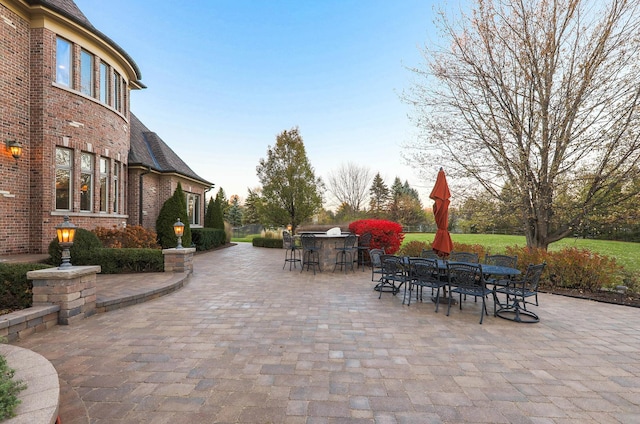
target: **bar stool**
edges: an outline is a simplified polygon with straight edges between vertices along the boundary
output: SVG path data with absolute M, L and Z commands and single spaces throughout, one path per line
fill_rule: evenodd
M 291 267 L 296 268 L 296 263 L 301 263 L 301 260 L 299 252 L 300 248 L 296 243 L 295 240 L 288 231 L 283 231 L 283 246 L 286 250 L 285 257 L 285 261 L 283 265 L 283 270 L 288 262 L 291 272 Z
M 357 248 L 358 254 L 358 261 L 357 265 L 362 268 L 363 273 L 364 271 L 364 267 L 367 262 L 365 256 L 366 255 L 368 256 L 369 251 L 372 237 L 372 233 L 368 232 L 360 236 L 358 240 L 358 244 Z M 369 257 L 369 262 L 371 259 Z
M 353 252 L 358 250 L 356 247 L 357 237 L 355 234 L 350 234 L 345 237 L 343 244 L 339 246 L 337 242 L 335 248 L 337 251 L 336 256 L 336 260 L 334 266 L 334 273 L 338 264 L 341 268 L 340 269 L 346 271 L 349 266 L 353 272 L 354 268 L 353 263 L 354 263 Z
M 305 265 L 307 266 L 307 271 L 312 267 L 315 276 L 316 266 L 321 273 L 320 262 L 320 252 L 321 246 L 314 234 L 303 234 L 301 237 L 301 242 L 303 254 L 302 257 L 302 271 Z

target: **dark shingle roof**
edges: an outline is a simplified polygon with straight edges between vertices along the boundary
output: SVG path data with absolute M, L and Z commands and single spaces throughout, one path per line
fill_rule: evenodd
M 207 185 L 213 184 L 197 175 L 156 133 L 151 131 L 132 113 L 130 113 L 130 149 L 128 157 L 128 162 L 129 166 L 140 165 L 162 173 L 176 173 L 199 181 Z
M 144 84 L 140 83 L 141 73 L 137 65 L 134 61 L 118 44 L 94 27 L 74 2 L 73 0 L 26 0 L 28 4 L 35 6 L 39 5 L 47 8 L 60 14 L 93 33 L 104 40 L 117 51 L 124 56 L 133 68 L 136 74 L 136 82 L 140 87 L 145 88 Z

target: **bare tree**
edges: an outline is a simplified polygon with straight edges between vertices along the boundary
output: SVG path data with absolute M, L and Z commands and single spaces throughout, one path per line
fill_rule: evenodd
M 637 194 L 637 187 L 620 192 L 619 186 L 635 178 L 640 171 L 640 60 L 640 2 L 635 0 L 477 0 L 471 14 L 461 13 L 455 23 L 442 11 L 436 22 L 447 44 L 446 48 L 434 46 L 424 48 L 425 68 L 411 69 L 419 79 L 403 97 L 416 108 L 412 117 L 422 131 L 422 137 L 409 153 L 422 167 L 434 163 L 447 163 L 450 182 L 457 177 L 470 177 L 499 200 L 503 186 L 508 185 L 516 199 L 528 246 L 546 248 L 551 243 L 569 235 L 595 209 Z M 434 148 L 439 149 L 440 157 L 434 158 Z
M 369 186 L 372 179 L 370 170 L 365 166 L 359 166 L 350 162 L 340 166 L 335 172 L 331 172 L 328 177 L 328 189 L 341 205 L 347 205 L 355 213 L 360 212 L 366 203 Z

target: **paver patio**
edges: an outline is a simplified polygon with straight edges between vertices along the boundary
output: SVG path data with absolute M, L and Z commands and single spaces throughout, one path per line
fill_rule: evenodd
M 640 423 L 640 309 L 545 294 L 540 295 L 541 306 L 536 308 L 542 322 L 533 325 L 519 324 L 490 316 L 478 325 L 480 304 L 469 300 L 446 316 L 446 307 L 435 313 L 431 302 L 402 305 L 402 297 L 373 292 L 370 272 L 317 273 L 282 270 L 284 251 L 241 245 L 196 256 L 193 275 L 184 289 L 145 303 L 97 315 L 71 326 L 60 326 L 15 343 L 46 356 L 57 369 L 63 393 L 60 414 L 63 424 L 92 423 L 463 423 Z

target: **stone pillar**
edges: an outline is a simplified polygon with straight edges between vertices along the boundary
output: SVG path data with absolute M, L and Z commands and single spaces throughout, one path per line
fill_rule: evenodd
M 60 306 L 58 322 L 61 325 L 67 325 L 90 316 L 96 313 L 96 274 L 101 271 L 101 266 L 73 266 L 66 269 L 51 268 L 27 272 L 27 278 L 33 281 L 33 306 L 54 304 Z
M 196 250 L 195 248 L 174 248 L 170 249 L 164 249 L 162 252 L 164 256 L 164 272 L 187 272 L 192 275 L 193 271 L 193 257 Z

